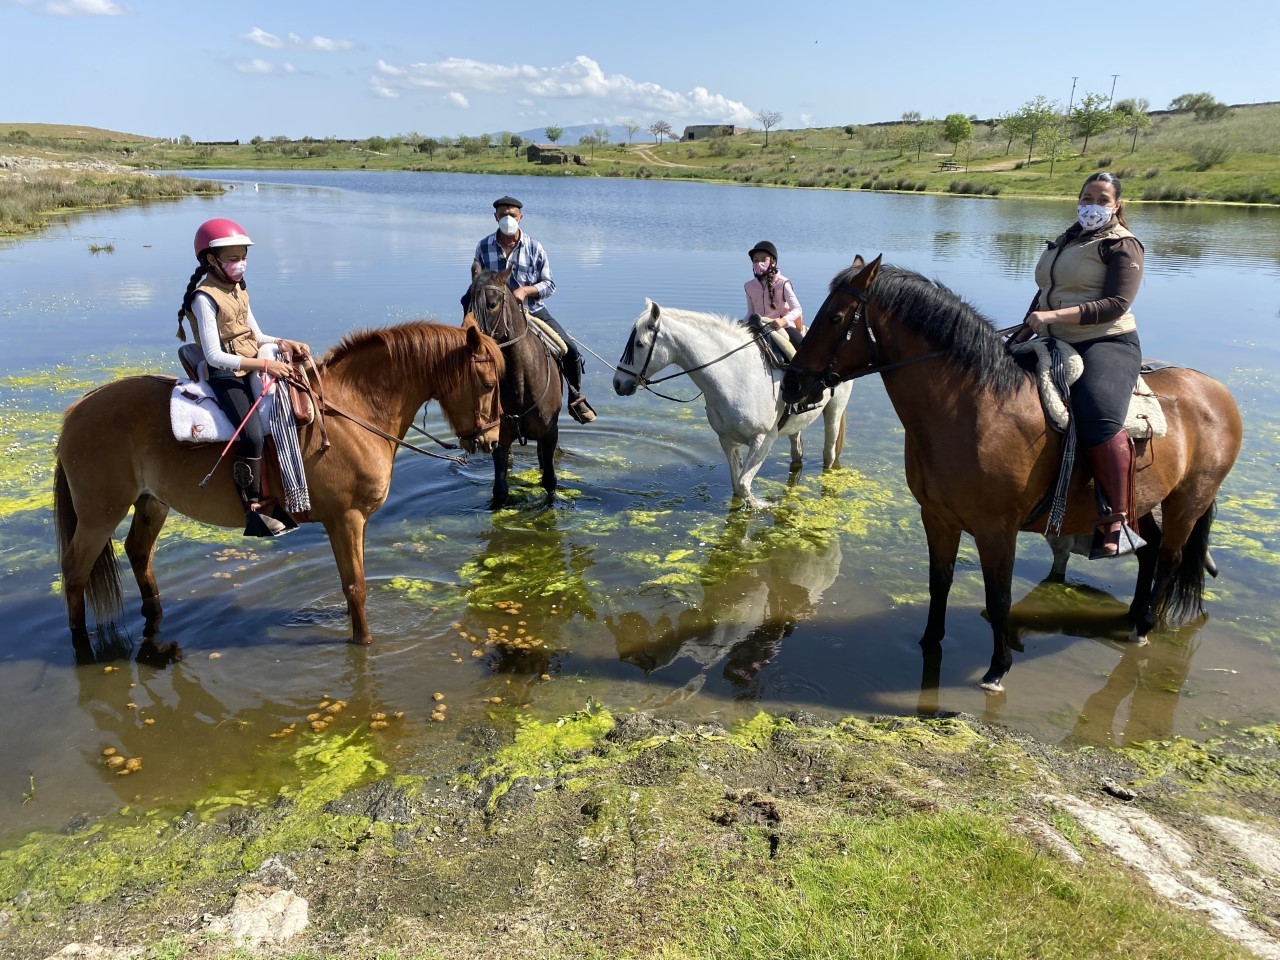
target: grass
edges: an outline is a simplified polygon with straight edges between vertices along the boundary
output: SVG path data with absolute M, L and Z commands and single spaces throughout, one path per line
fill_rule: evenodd
M 194 180 L 172 174 L 160 175 L 126 174 L 70 179 L 55 172 L 47 172 L 24 179 L 0 179 L 0 236 L 25 233 L 43 227 L 51 214 L 162 199 L 171 199 L 194 194 L 220 193 L 223 188 L 211 182 Z M 90 247 L 91 252 L 113 253 L 113 249 Z

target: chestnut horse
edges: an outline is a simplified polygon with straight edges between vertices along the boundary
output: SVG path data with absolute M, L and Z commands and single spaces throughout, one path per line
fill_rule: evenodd
M 1009 613 L 1017 532 L 1045 529 L 1043 507 L 1056 479 L 1062 455 L 1062 436 L 1048 427 L 1031 375 L 1014 361 L 991 323 L 947 288 L 907 270 L 882 265 L 879 258 L 867 265 L 859 258 L 835 278 L 784 380 L 783 396 L 794 403 L 837 383 L 878 372 L 905 431 L 905 468 L 908 485 L 920 506 L 929 552 L 929 614 L 921 645 L 935 656 L 945 632 L 945 609 L 962 531 L 972 536 L 979 552 L 994 646 L 990 667 L 979 686 L 997 693 L 1012 663 Z M 1144 375 L 1159 398 L 1168 423 L 1168 435 L 1137 444 L 1135 496 L 1139 530 L 1148 545 L 1138 552 L 1139 569 L 1129 616 L 1133 641 L 1142 643 L 1159 618 L 1185 619 L 1201 612 L 1208 543 L 1218 489 L 1235 462 L 1243 437 L 1238 406 L 1222 384 L 1195 370 L 1169 367 Z M 1090 532 L 1097 508 L 1088 472 L 1076 471 L 1071 480 L 1063 535 Z M 1159 506 L 1163 524 L 1152 514 Z
M 366 522 L 388 497 L 395 451 L 422 404 L 438 399 L 450 425 L 469 450 L 489 450 L 497 439 L 499 414 L 498 385 L 504 362 L 497 343 L 477 330 L 420 322 L 350 333 L 319 362 L 320 377 L 313 383 L 327 416 L 302 429 L 299 436 L 311 500 L 308 519 L 324 524 L 336 560 L 350 618 L 353 643 L 371 643 L 365 609 L 364 538 Z M 152 632 L 161 618 L 160 596 L 152 565 L 156 542 L 170 509 L 203 523 L 227 527 L 243 526 L 244 511 L 228 470 L 205 489 L 200 482 L 212 469 L 223 445 L 181 443 L 174 438 L 169 413 L 172 378 L 140 376 L 119 380 L 91 391 L 66 410 L 57 447 L 54 509 L 69 622 L 74 642 L 86 640 L 86 599 L 100 624 L 114 620 L 122 604 L 120 574 L 111 537 L 133 506 L 125 548 L 143 599 L 142 612 Z M 332 446 L 322 445 L 322 422 Z
M 505 505 L 509 495 L 508 475 L 512 461 L 511 448 L 514 442 L 536 441 L 541 480 L 549 504 L 553 499 L 557 484 L 554 460 L 559 434 L 558 420 L 562 398 L 561 372 L 558 364 L 541 338 L 534 332 L 521 304 L 509 287 L 510 268 L 500 272 L 485 270 L 473 262 L 468 316 L 473 317 L 483 331 L 496 339 L 506 359 L 506 371 L 501 382 L 502 424 L 498 441 L 493 450 L 494 480 L 490 508 L 496 510 Z

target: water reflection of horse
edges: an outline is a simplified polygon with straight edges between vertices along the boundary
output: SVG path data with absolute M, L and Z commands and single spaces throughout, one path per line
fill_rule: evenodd
M 784 405 L 777 392 L 780 375 L 765 363 L 749 329 L 722 315 L 664 308 L 649 300 L 634 324 L 614 375 L 614 392 L 630 397 L 662 369 L 673 364 L 681 368 L 705 396 L 707 419 L 717 434 L 729 465 L 732 490 L 750 506 L 761 506 L 751 491 L 752 483 L 778 436 L 791 437 L 792 469 L 800 467 L 803 450 L 800 432 L 821 415 L 824 420 L 823 465 L 829 468 L 837 463 L 844 441 L 845 411 L 853 385 L 843 384 L 815 399 L 813 409 L 791 415 L 780 428 Z
M 540 336 L 535 333 L 528 317 L 508 285 L 511 269 L 500 272 L 483 270 L 477 262 L 473 266 L 469 310 L 482 330 L 500 343 L 507 361 L 501 388 L 503 415 L 499 440 L 493 451 L 494 479 L 491 509 L 498 509 L 506 503 L 509 491 L 508 474 L 512 462 L 511 449 L 514 442 L 536 441 L 542 486 L 549 502 L 553 499 L 557 483 L 554 461 L 558 440 L 558 419 L 562 397 L 561 375 L 558 365 Z
M 823 545 L 785 546 L 770 550 L 766 562 L 749 562 L 742 549 L 746 526 L 731 519 L 723 536 L 704 564 L 694 605 L 683 608 L 673 618 L 665 614 L 652 624 L 638 612 L 628 612 L 606 618 L 606 625 L 613 634 L 619 659 L 639 667 L 649 676 L 682 659 L 690 659 L 698 671 L 668 699 L 679 700 L 697 693 L 705 684 L 710 670 L 720 664 L 723 677 L 746 696 L 757 696 L 761 670 L 779 653 L 783 640 L 791 635 L 797 623 L 811 617 L 819 600 L 838 577 L 842 556 L 839 540 L 833 537 Z
M 908 484 L 920 505 L 929 551 L 930 607 L 921 645 L 938 645 L 945 634 L 945 610 L 961 533 L 974 537 L 981 562 L 995 652 L 980 686 L 998 692 L 1012 661 L 1008 616 L 1017 531 L 1043 529 L 1045 519 L 1036 512 L 1053 486 L 1062 451 L 1061 435 L 1049 430 L 1029 374 L 1009 356 L 992 325 L 951 291 L 912 272 L 858 259 L 835 279 L 783 383 L 783 397 L 798 401 L 838 382 L 878 372 L 905 430 L 905 465 Z M 1242 423 L 1235 402 L 1222 384 L 1190 368 L 1165 368 L 1146 377 L 1161 399 L 1169 434 L 1148 443 L 1138 460 L 1135 493 L 1140 532 L 1149 544 L 1139 552 L 1139 571 L 1129 615 L 1135 641 L 1144 639 L 1161 615 L 1182 620 L 1201 611 L 1205 565 L 1216 494 L 1241 449 Z M 1088 533 L 1095 513 L 1092 483 L 1084 472 L 1072 477 L 1063 534 Z M 1151 514 L 1160 505 L 1163 530 Z
M 471 449 L 489 449 L 497 439 L 498 385 L 504 362 L 495 342 L 478 331 L 416 322 L 349 334 L 320 363 L 324 399 L 333 406 L 324 420 L 332 446 L 324 450 L 318 422 L 301 430 L 300 438 L 311 499 L 310 519 L 323 524 L 332 544 L 351 621 L 353 642 L 367 644 L 371 639 L 365 612 L 364 533 L 367 519 L 388 497 L 396 445 L 383 435 L 403 438 L 422 404 L 438 399 L 450 425 Z M 123 598 L 112 533 L 133 507 L 125 548 L 143 599 L 142 612 L 152 630 L 161 618 L 160 593 L 151 567 L 157 538 L 171 508 L 199 522 L 231 527 L 243 525 L 243 511 L 229 478 L 201 487 L 218 456 L 220 445 L 178 443 L 170 427 L 169 398 L 174 381 L 161 377 L 131 377 L 92 390 L 67 410 L 57 448 L 55 508 L 65 595 L 73 640 L 86 636 L 86 599 L 100 623 L 116 617 Z M 379 436 L 347 415 L 383 432 Z

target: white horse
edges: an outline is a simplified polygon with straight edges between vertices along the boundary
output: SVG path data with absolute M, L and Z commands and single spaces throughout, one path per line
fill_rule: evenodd
M 647 299 L 645 309 L 636 319 L 612 381 L 617 395 L 630 396 L 670 364 L 681 368 L 705 398 L 708 421 L 717 434 L 727 459 L 734 493 L 752 507 L 763 505 L 752 493 L 751 484 L 779 435 L 791 437 L 792 468 L 798 468 L 802 460 L 801 431 L 820 416 L 824 419 L 823 467 L 835 465 L 842 450 L 845 430 L 845 410 L 852 391 L 852 380 L 840 385 L 815 408 L 789 416 L 780 430 L 778 425 L 785 407 L 779 396 L 780 373 L 766 364 L 754 339 L 755 335 L 735 319 L 723 315 L 665 308 Z

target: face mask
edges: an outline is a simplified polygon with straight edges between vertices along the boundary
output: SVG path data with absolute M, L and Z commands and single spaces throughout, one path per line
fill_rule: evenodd
M 767 260 L 762 262 L 753 262 L 752 267 L 753 271 L 756 276 L 762 276 L 770 270 L 771 265 Z
M 221 271 L 230 283 L 237 283 L 242 279 L 246 271 L 247 260 L 240 260 L 229 263 L 218 261 Z
M 501 233 L 507 236 L 513 236 L 519 231 L 519 221 L 510 214 L 501 218 L 498 222 L 498 228 Z
M 1112 207 L 1089 204 L 1078 204 L 1078 221 L 1083 229 L 1087 231 L 1095 230 L 1107 223 L 1112 218 L 1114 211 Z

